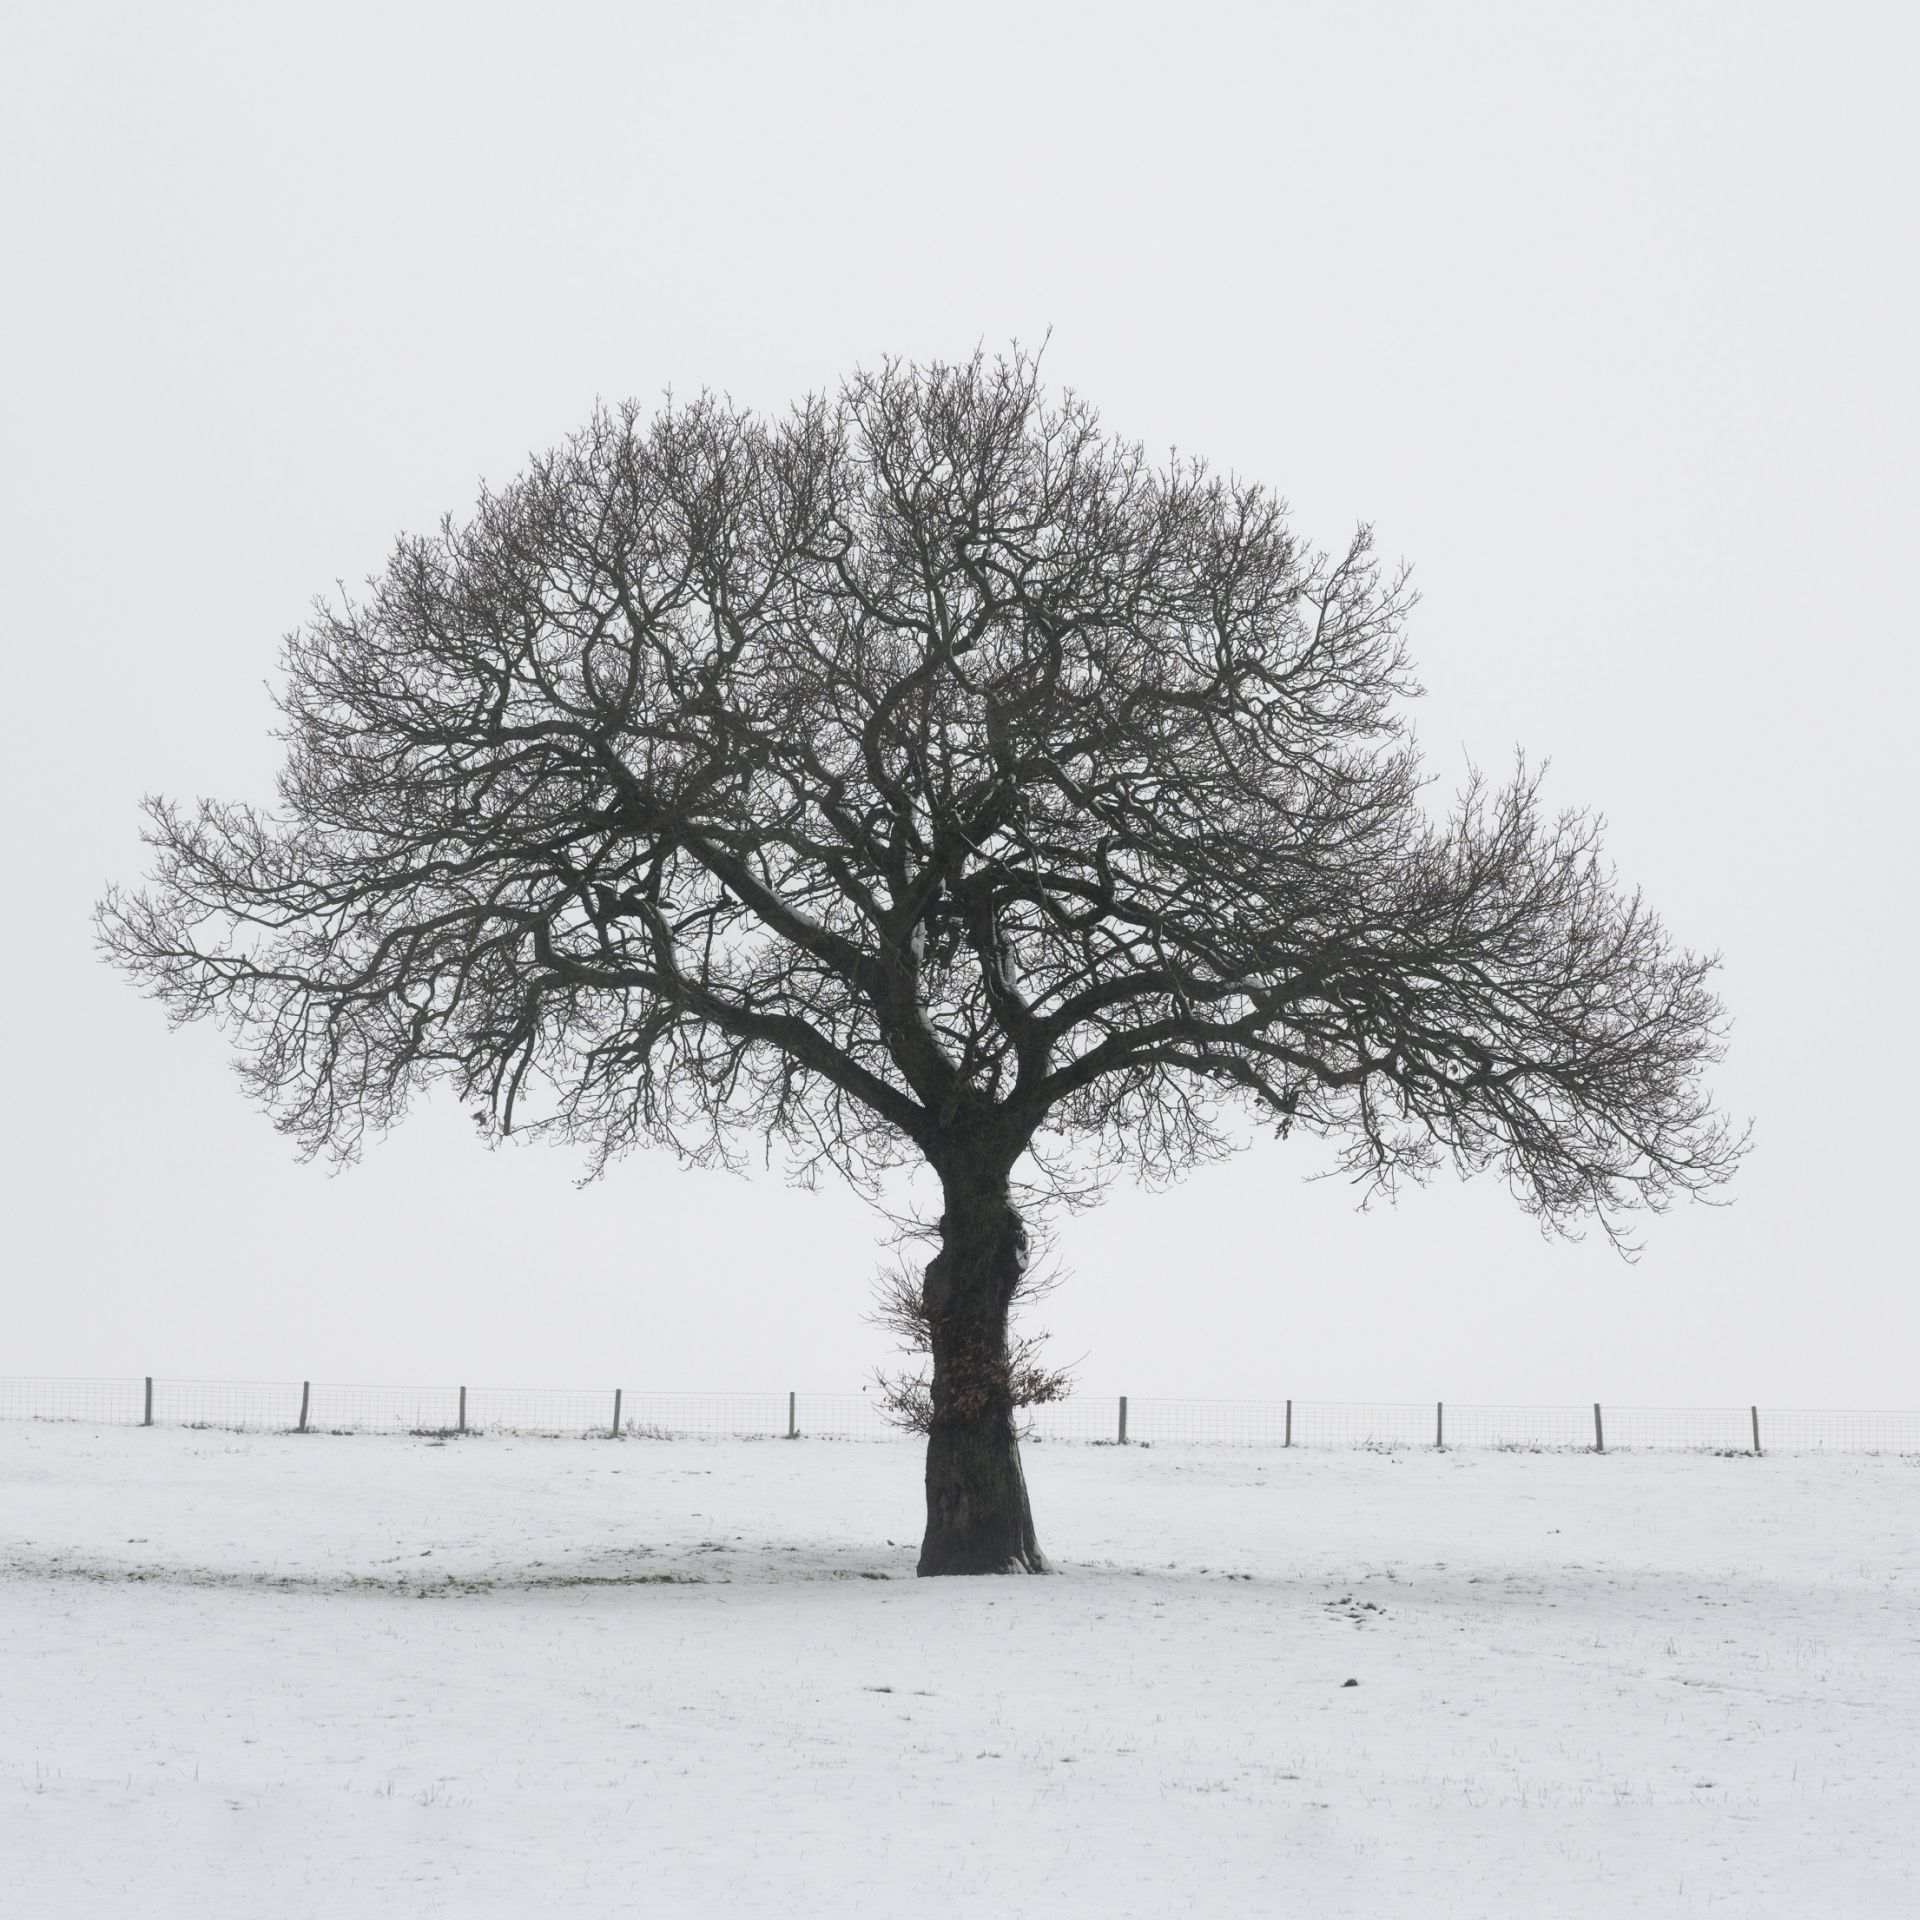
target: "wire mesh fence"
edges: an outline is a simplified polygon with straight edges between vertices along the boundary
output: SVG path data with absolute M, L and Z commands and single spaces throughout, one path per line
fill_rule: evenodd
M 1604 1413 L 1606 1446 L 1623 1450 L 1680 1448 L 1721 1452 L 1755 1452 L 1753 1408 L 1655 1408 L 1622 1408 Z
M 432 1433 L 455 1431 L 461 1426 L 461 1389 L 442 1386 L 376 1386 L 313 1382 L 307 1394 L 307 1430 L 340 1433 L 385 1432 Z
M 702 1393 L 624 1389 L 555 1389 L 162 1379 L 0 1376 L 0 1419 L 324 1433 L 497 1434 L 645 1439 L 766 1438 L 872 1441 L 903 1438 L 873 1393 Z M 1920 1453 L 1920 1411 L 1471 1404 L 1224 1400 L 1079 1395 L 1023 1413 L 1022 1434 L 1034 1442 L 1281 1448 L 1470 1448 L 1615 1451 Z
M 1434 1408 L 1436 1430 L 1444 1434 L 1444 1445 L 1465 1447 L 1528 1449 L 1532 1448 L 1577 1449 L 1596 1445 L 1596 1429 L 1590 1408 L 1558 1406 L 1502 1407 L 1450 1403 Z
M 301 1384 L 158 1379 L 152 1380 L 150 1395 L 142 1393 L 147 1423 L 174 1426 L 199 1426 L 236 1430 L 270 1430 L 296 1427 L 300 1414 Z
M 1920 1453 L 1920 1412 L 1840 1410 L 1759 1410 L 1762 1438 L 1767 1449 L 1785 1452 L 1827 1451 Z
M 143 1419 L 144 1383 L 140 1378 L 118 1379 L 52 1377 L 34 1378 L 0 1378 L 0 1418 L 81 1421 L 99 1424 L 136 1424 Z

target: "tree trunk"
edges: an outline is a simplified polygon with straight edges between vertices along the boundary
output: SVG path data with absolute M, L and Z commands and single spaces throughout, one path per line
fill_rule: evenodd
M 929 1264 L 924 1286 L 934 1366 L 926 1472 L 927 1525 L 917 1572 L 922 1576 L 1051 1571 L 1036 1541 L 1016 1436 L 1007 1337 L 1008 1311 L 1027 1262 L 1027 1235 L 1003 1178 L 976 1182 L 947 1181 L 941 1250 Z

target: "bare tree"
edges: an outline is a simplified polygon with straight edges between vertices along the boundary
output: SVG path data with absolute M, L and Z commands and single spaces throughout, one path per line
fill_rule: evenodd
M 1405 579 L 1381 577 L 1364 530 L 1335 558 L 1303 549 L 1273 494 L 1178 459 L 1157 468 L 1020 356 L 953 366 L 888 366 L 770 421 L 709 397 L 658 414 L 605 413 L 458 524 L 403 542 L 360 602 L 321 607 L 285 649 L 279 808 L 149 803 L 154 884 L 102 903 L 104 949 L 179 1020 L 223 1021 L 253 1091 L 305 1150 L 350 1156 L 424 1085 L 452 1085 L 485 1127 L 585 1143 L 595 1161 L 655 1141 L 699 1163 L 731 1160 L 755 1136 L 785 1143 L 802 1178 L 827 1167 L 872 1191 L 892 1168 L 928 1163 L 944 1202 L 922 1298 L 933 1358 L 922 1573 L 1042 1570 L 1015 1438 L 1006 1315 L 1028 1261 L 1023 1204 L 1124 1171 L 1160 1179 L 1236 1143 L 1251 1117 L 1332 1139 L 1356 1175 L 1384 1186 L 1442 1163 L 1497 1171 L 1550 1231 L 1603 1223 L 1724 1181 L 1740 1149 L 1700 1086 L 1722 1027 L 1707 960 L 1680 950 L 1600 862 L 1591 819 L 1542 815 L 1535 776 L 1470 784 L 1443 819 L 1427 812 L 1403 719 Z

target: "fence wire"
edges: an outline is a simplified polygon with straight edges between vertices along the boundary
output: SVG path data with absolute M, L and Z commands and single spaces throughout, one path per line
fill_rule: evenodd
M 81 1421 L 102 1425 L 137 1423 L 143 1419 L 144 1383 L 141 1378 L 121 1379 L 77 1378 L 0 1378 L 0 1418 Z
M 871 1441 L 902 1438 L 872 1393 L 695 1393 L 616 1388 L 558 1390 L 526 1388 L 0 1376 L 0 1419 L 339 1433 L 512 1434 L 643 1439 L 776 1438 Z M 1022 1434 L 1032 1442 L 1284 1448 L 1477 1448 L 1646 1451 L 1920 1453 L 1920 1411 L 1698 1407 L 1489 1406 L 1480 1404 L 1220 1400 L 1079 1395 L 1022 1414 Z

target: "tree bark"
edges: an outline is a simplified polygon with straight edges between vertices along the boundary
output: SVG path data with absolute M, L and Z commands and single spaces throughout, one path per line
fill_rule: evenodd
M 926 1471 L 927 1525 L 917 1571 L 921 1576 L 1050 1572 L 1035 1535 L 1016 1435 L 1007 1337 L 1008 1311 L 1026 1266 L 1028 1243 L 1023 1223 L 1002 1178 L 947 1181 L 941 1249 L 928 1266 L 924 1284 L 934 1367 Z

